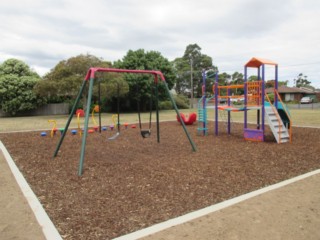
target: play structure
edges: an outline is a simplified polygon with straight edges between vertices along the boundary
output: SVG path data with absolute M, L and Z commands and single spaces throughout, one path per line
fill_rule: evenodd
M 90 68 L 87 73 L 78 94 L 70 114 L 67 122 L 65 128 L 55 150 L 53 157 L 56 157 L 62 144 L 67 131 L 81 97 L 87 83 L 89 83 L 89 87 L 87 99 L 87 109 L 90 109 L 92 99 L 92 95 L 95 77 L 96 77 L 96 73 L 101 72 L 127 73 L 130 74 L 150 74 L 154 76 L 155 96 L 156 102 L 155 104 L 156 108 L 156 112 L 157 142 L 160 143 L 159 113 L 158 108 L 158 91 L 159 77 L 164 86 L 177 115 L 179 116 L 183 129 L 188 139 L 193 151 L 196 151 L 196 147 L 188 132 L 179 112 L 179 111 L 166 83 L 164 75 L 160 71 L 148 70 L 135 70 L 123 69 L 101 68 Z M 84 158 L 85 154 L 86 142 L 88 132 L 89 112 L 90 111 L 86 111 L 85 114 L 84 131 L 82 135 L 82 142 L 81 149 L 78 172 L 78 175 L 81 176 L 83 172 Z M 145 138 L 151 135 L 151 112 L 150 110 L 150 114 L 149 129 L 143 129 L 140 118 L 140 110 L 139 112 L 139 124 L 141 135 Z M 119 110 L 118 106 L 118 134 L 120 129 Z M 99 126 L 101 126 L 101 118 L 99 115 Z M 99 99 L 100 97 L 100 90 L 99 92 Z M 99 128 L 101 132 L 101 127 L 99 127 Z M 117 105 L 119 106 L 119 101 Z
M 177 114 L 177 120 L 180 124 L 181 122 L 182 121 L 179 119 L 183 119 L 181 120 L 183 121 L 185 125 L 192 125 L 197 119 L 197 114 L 195 113 L 191 113 L 188 115 L 186 115 L 182 113 L 180 113 L 180 117 Z
M 289 111 L 288 110 L 282 101 L 278 92 L 278 64 L 269 60 L 257 58 L 253 58 L 245 64 L 244 71 L 244 84 L 221 86 L 219 86 L 218 72 L 210 75 L 215 77 L 215 81 L 213 87 L 213 97 L 207 99 L 205 90 L 207 77 L 209 76 L 209 72 L 203 71 L 202 76 L 203 80 L 202 87 L 202 97 L 198 103 L 198 134 L 207 135 L 208 131 L 207 122 L 207 117 L 208 101 L 213 100 L 215 113 L 215 135 L 218 135 L 218 127 L 219 123 L 218 118 L 218 111 L 226 111 L 227 115 L 226 119 L 227 123 L 227 131 L 229 135 L 231 132 L 231 112 L 238 111 L 242 111 L 244 114 L 244 139 L 252 141 L 265 141 L 265 119 L 267 120 L 270 128 L 277 142 L 280 143 L 291 142 L 292 136 L 291 128 L 292 124 Z M 274 100 L 272 103 L 269 97 L 265 92 L 265 71 L 266 65 L 273 66 L 274 68 L 274 78 L 275 82 L 274 89 Z M 248 124 L 248 110 L 252 111 L 256 111 L 256 123 L 252 128 L 252 124 Z M 248 68 L 254 68 L 257 72 L 257 81 L 248 81 Z M 231 105 L 231 99 L 239 99 L 244 97 L 243 106 Z M 241 87 L 244 91 L 244 95 L 231 95 L 231 89 L 240 89 Z M 222 99 L 226 99 L 226 105 L 220 105 L 219 102 Z

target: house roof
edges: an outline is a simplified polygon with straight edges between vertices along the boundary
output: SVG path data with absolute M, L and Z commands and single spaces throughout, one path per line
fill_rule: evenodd
M 305 91 L 306 92 L 313 93 L 316 92 L 312 89 L 305 87 L 301 87 L 299 88 Z
M 278 88 L 278 92 L 281 93 L 313 93 L 315 92 L 309 89 L 307 91 L 306 88 L 302 88 L 292 87 L 285 86 L 283 85 L 284 86 L 279 86 Z M 268 88 L 264 90 L 266 91 L 264 92 L 268 93 L 272 93 L 274 90 L 274 88 Z
M 270 60 L 266 59 L 258 58 L 254 57 L 244 65 L 246 66 L 244 67 L 253 67 L 257 68 L 264 64 L 271 65 L 277 66 L 276 65 L 278 64 Z

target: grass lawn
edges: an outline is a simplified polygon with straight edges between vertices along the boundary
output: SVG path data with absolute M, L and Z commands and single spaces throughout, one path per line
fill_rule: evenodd
M 22 131 L 37 130 L 47 130 L 52 128 L 52 123 L 49 123 L 48 120 L 55 120 L 57 124 L 57 128 L 64 128 L 68 118 L 68 115 L 53 115 L 51 116 L 40 116 L 22 117 L 0 118 L 1 123 L 0 126 L 0 132 Z M 290 111 L 292 118 L 293 126 L 303 126 L 320 127 L 320 110 L 292 109 Z M 127 122 L 129 124 L 138 122 L 138 113 L 120 113 L 120 122 L 123 123 Z M 160 111 L 160 121 L 176 120 L 176 114 L 174 110 L 168 110 L 164 111 Z M 231 116 L 233 122 L 243 122 L 244 114 L 243 112 L 232 112 Z M 108 125 L 112 124 L 112 114 L 104 114 L 102 116 L 102 125 Z M 249 122 L 256 122 L 256 111 L 249 111 L 248 116 Z M 143 122 L 149 122 L 149 113 L 142 113 L 141 118 Z M 74 117 L 70 125 L 71 128 L 77 128 L 78 124 L 77 117 Z M 208 116 L 209 120 L 214 120 L 214 109 L 208 109 Z M 193 112 L 197 112 L 197 109 L 185 109 L 180 111 L 186 114 Z M 93 126 L 94 124 L 92 117 L 90 115 L 89 126 Z M 152 116 L 152 121 L 157 120 L 154 112 Z M 80 125 L 83 126 L 84 118 L 80 118 Z M 95 120 L 98 124 L 98 113 L 95 116 Z M 219 116 L 219 120 L 221 120 L 221 116 Z

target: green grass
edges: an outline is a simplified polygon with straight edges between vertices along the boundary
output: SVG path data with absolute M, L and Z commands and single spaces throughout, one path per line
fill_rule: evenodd
M 55 120 L 57 124 L 57 128 L 64 128 L 68 118 L 68 115 L 54 115 L 52 116 L 42 116 L 22 117 L 0 118 L 1 123 L 0 126 L 0 132 L 22 131 L 37 130 L 46 130 L 52 128 L 53 124 L 48 122 L 48 120 Z M 291 109 L 290 111 L 292 118 L 293 126 L 307 126 L 320 127 L 320 110 Z M 120 113 L 120 123 L 125 123 L 126 122 L 130 124 L 134 123 L 138 123 L 138 113 Z M 164 110 L 160 112 L 160 121 L 176 120 L 176 114 L 174 110 Z M 232 112 L 232 121 L 237 122 L 243 122 L 244 114 L 243 112 Z M 112 124 L 112 114 L 102 114 L 102 125 L 108 125 Z M 254 123 L 256 120 L 256 111 L 248 111 L 248 121 Z M 73 117 L 69 128 L 77 128 L 78 124 L 77 117 Z M 142 122 L 149 122 L 149 113 L 143 113 L 141 116 Z M 208 111 L 208 116 L 209 120 L 214 120 L 214 110 L 210 109 Z M 193 112 L 197 112 L 197 109 L 185 109 L 180 111 L 186 114 Z M 91 115 L 89 121 L 89 127 L 94 125 Z M 80 118 L 80 125 L 83 126 L 84 122 L 84 118 Z M 152 115 L 152 121 L 156 120 L 155 112 Z M 95 120 L 98 124 L 98 113 L 95 116 Z M 219 115 L 219 120 L 223 120 L 220 117 Z

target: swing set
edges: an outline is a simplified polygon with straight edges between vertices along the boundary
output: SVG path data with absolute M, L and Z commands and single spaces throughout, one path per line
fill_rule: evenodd
M 157 142 L 160 143 L 159 111 L 158 110 L 158 77 L 163 82 L 167 93 L 174 108 L 176 113 L 179 117 L 184 131 L 188 139 L 193 151 L 197 151 L 196 146 L 187 130 L 187 129 L 181 118 L 179 111 L 175 102 L 170 92 L 164 76 L 161 71 L 149 70 L 136 70 L 124 69 L 102 68 L 90 68 L 88 71 L 80 89 L 68 119 L 65 128 L 58 143 L 53 156 L 54 158 L 56 157 L 63 142 L 63 141 L 79 102 L 87 83 L 89 82 L 89 89 L 87 99 L 87 109 L 90 109 L 92 98 L 93 87 L 96 73 L 99 72 L 129 73 L 132 74 L 152 74 L 154 77 L 155 90 L 156 102 L 156 115 L 157 137 Z M 84 158 L 85 155 L 86 141 L 88 133 L 89 111 L 86 111 L 85 115 L 84 130 L 82 137 L 82 141 L 80 157 L 78 171 L 78 175 L 81 176 L 83 172 Z M 140 100 L 138 100 L 138 106 L 139 124 L 141 135 L 144 139 L 150 137 L 151 133 L 152 102 L 150 102 L 150 106 L 149 129 L 142 129 L 142 126 L 140 114 Z M 119 96 L 118 98 L 117 106 L 118 116 L 118 130 L 116 134 L 108 139 L 112 140 L 115 139 L 119 136 L 120 132 L 119 102 Z M 101 133 L 101 116 L 99 110 L 99 130 Z M 100 94 L 100 83 L 99 85 L 99 96 Z M 118 86 L 118 96 L 119 94 L 119 84 Z M 99 98 L 99 107 L 100 105 L 100 95 Z

